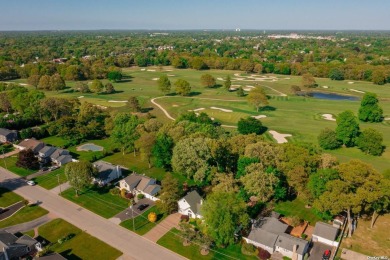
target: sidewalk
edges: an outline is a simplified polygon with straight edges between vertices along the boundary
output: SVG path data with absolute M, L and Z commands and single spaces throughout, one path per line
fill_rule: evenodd
M 70 188 L 71 187 L 69 183 L 70 182 L 66 182 L 62 184 L 61 184 L 50 190 L 52 192 L 56 194 L 60 194 L 60 192 L 62 192 Z
M 178 227 L 178 225 L 180 221 L 180 215 L 182 214 L 176 213 L 170 215 L 161 222 L 147 233 L 143 236 L 146 238 L 151 241 L 156 243 L 156 242 L 174 227 Z
M 16 150 L 7 153 L 3 155 L 3 154 L 0 155 L 0 159 L 6 158 L 16 154 L 19 153 L 19 149 L 14 149 Z

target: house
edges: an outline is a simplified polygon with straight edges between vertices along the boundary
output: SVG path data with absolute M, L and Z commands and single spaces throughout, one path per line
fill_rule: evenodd
M 317 222 L 314 229 L 312 236 L 312 241 L 315 242 L 319 242 L 332 246 L 336 246 L 337 244 L 336 239 L 339 232 L 339 228 L 332 226 L 332 225 L 321 222 Z
M 64 164 L 68 163 L 72 161 L 72 156 L 70 155 L 68 150 L 65 150 L 60 148 L 56 148 L 56 149 L 50 156 L 51 161 L 59 166 L 66 165 Z
M 195 191 L 192 191 L 189 193 L 184 197 L 178 201 L 178 212 L 183 215 L 186 215 L 191 218 L 202 218 L 202 216 L 200 210 L 202 203 L 203 205 L 203 200 L 199 194 Z
M 19 259 L 23 257 L 28 255 L 33 254 L 37 251 L 41 251 L 41 246 L 39 242 L 27 235 L 22 235 L 20 238 L 6 231 L 0 231 L 0 259 L 2 260 L 15 259 Z
M 160 191 L 161 187 L 160 185 L 156 184 L 156 180 L 143 175 L 138 175 L 140 174 L 133 173 L 119 182 L 120 189 L 124 189 L 134 194 L 135 195 L 139 194 L 143 194 L 145 197 L 154 201 L 159 200 L 156 196 L 159 191 Z
M 49 162 L 50 161 L 50 157 L 54 152 L 57 149 L 54 147 L 45 145 L 42 149 L 38 151 L 38 158 L 40 162 L 45 163 Z
M 13 146 L 16 148 L 20 150 L 26 150 L 31 149 L 35 154 L 39 154 L 38 153 L 45 145 L 44 143 L 37 140 L 33 138 L 31 139 L 26 139 L 20 142 L 19 144 Z
M 118 178 L 122 177 L 122 174 L 121 167 L 112 164 L 104 161 L 98 161 L 93 163 L 93 166 L 97 169 L 98 173 L 94 178 L 93 176 L 93 181 L 94 183 L 98 183 L 100 185 L 105 185 Z
M 303 260 L 304 256 L 308 251 L 309 246 L 309 242 L 305 240 L 292 236 L 286 233 L 289 227 L 288 225 L 283 223 L 276 218 L 271 216 L 263 218 L 253 224 L 252 229 L 248 237 L 244 237 L 245 241 L 256 246 L 268 251 L 271 254 L 278 252 L 285 256 L 293 258 L 294 253 L 297 260 Z
M 17 140 L 18 140 L 18 136 L 17 131 L 13 130 L 9 130 L 4 128 L 0 128 L 0 142 L 2 143 L 13 142 Z

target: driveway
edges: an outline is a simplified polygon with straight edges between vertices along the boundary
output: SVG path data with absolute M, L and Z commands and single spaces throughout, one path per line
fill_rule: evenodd
M 174 227 L 178 227 L 179 221 L 180 223 L 180 218 L 181 214 L 177 213 L 170 215 L 158 224 L 152 229 L 147 233 L 143 236 L 146 238 L 156 243 L 157 241 Z
M 10 217 L 18 211 L 25 206 L 25 205 L 24 201 L 20 201 L 6 208 L 1 209 L 0 220 L 3 220 Z
M 309 260 L 317 260 L 322 259 L 322 258 L 324 251 L 328 249 L 332 251 L 332 256 L 334 253 L 334 248 L 331 246 L 318 242 L 313 242 L 313 246 L 310 252 Z
M 133 211 L 129 208 L 119 213 L 110 219 L 112 221 L 119 224 L 119 223 L 128 219 L 132 219 L 132 217 L 136 217 L 156 204 L 155 203 L 155 202 L 149 199 L 145 198 L 139 200 L 138 201 L 133 207 Z M 149 204 L 149 206 L 142 211 L 138 210 L 138 206 L 142 204 Z
M 14 149 L 16 150 L 7 153 L 3 155 L 3 154 L 0 155 L 0 159 L 6 158 L 16 154 L 20 152 L 19 149 Z
M 7 188 L 21 196 L 31 201 L 41 201 L 40 206 L 81 229 L 89 234 L 114 247 L 123 252 L 123 259 L 142 259 L 155 260 L 153 259 L 169 260 L 184 259 L 183 257 L 144 238 L 112 222 L 97 215 L 86 209 L 82 208 L 78 205 L 67 200 L 50 191 L 38 186 L 28 186 L 23 179 L 5 169 L 0 167 L 0 186 Z
M 0 231 L 5 230 L 11 233 L 24 232 L 26 232 L 33 229 L 38 227 L 50 221 L 55 218 L 54 214 L 49 213 L 49 214 L 43 216 L 34 220 L 16 225 L 0 229 Z

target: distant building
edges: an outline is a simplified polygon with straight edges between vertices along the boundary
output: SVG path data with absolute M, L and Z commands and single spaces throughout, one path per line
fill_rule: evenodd
M 94 178 L 93 176 L 93 182 L 103 186 L 107 184 L 116 179 L 118 179 L 123 176 L 122 175 L 121 167 L 104 161 L 98 161 L 93 163 L 93 166 L 97 169 L 98 173 Z
M 192 191 L 189 193 L 184 197 L 178 201 L 178 212 L 183 215 L 186 215 L 191 218 L 202 218 L 202 216 L 200 210 L 203 203 L 203 199 L 196 191 Z
M 160 191 L 161 187 L 160 185 L 156 184 L 156 180 L 143 175 L 139 175 L 139 174 L 134 173 L 121 180 L 119 183 L 120 188 L 132 193 L 135 195 L 139 194 L 143 194 L 145 197 L 154 201 L 159 200 L 156 196 L 159 191 Z
M 9 130 L 4 128 L 0 128 L 0 142 L 5 143 L 9 142 L 13 142 L 17 140 L 18 140 L 18 136 L 17 131 L 13 130 Z

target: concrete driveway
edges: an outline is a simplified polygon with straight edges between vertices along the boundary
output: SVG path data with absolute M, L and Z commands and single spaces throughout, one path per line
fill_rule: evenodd
M 129 208 L 119 213 L 110 219 L 114 222 L 114 223 L 121 222 L 132 218 L 132 214 L 134 218 L 141 214 L 150 208 L 155 205 L 155 202 L 149 199 L 145 198 L 139 200 L 138 201 L 133 207 L 133 214 L 132 211 L 130 208 Z M 142 204 L 149 204 L 149 206 L 142 211 L 138 210 L 138 206 Z
M 310 252 L 309 260 L 318 260 L 322 259 L 323 254 L 327 249 L 331 250 L 332 256 L 334 253 L 334 248 L 331 246 L 318 242 L 313 242 L 313 246 Z M 331 257 L 330 259 L 332 259 Z

